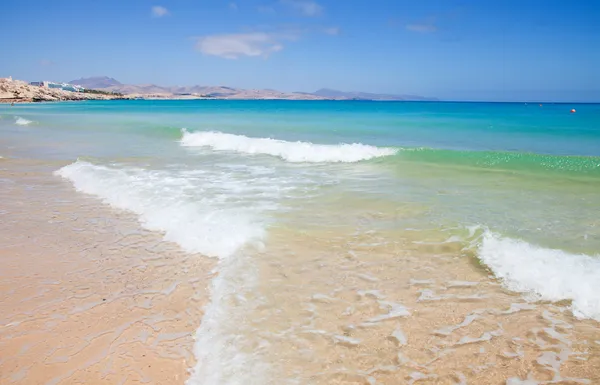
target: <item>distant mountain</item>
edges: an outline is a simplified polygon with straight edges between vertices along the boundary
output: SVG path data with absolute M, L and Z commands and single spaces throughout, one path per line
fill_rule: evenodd
M 196 86 L 161 86 L 153 84 L 124 84 L 113 78 L 104 76 L 92 77 L 73 80 L 69 83 L 77 84 L 90 89 L 98 89 L 108 91 L 117 92 L 125 94 L 140 94 L 144 95 L 151 94 L 195 95 L 201 95 L 230 96 L 236 94 L 241 90 L 228 87 Z
M 230 99 L 284 99 L 307 100 L 322 100 L 326 99 L 347 100 L 438 100 L 414 95 L 394 95 L 359 92 L 346 92 L 329 89 L 321 89 L 313 93 L 307 93 L 297 92 L 287 93 L 269 89 L 255 90 L 238 89 L 224 86 L 160 86 L 153 84 L 142 84 L 136 85 L 124 84 L 113 78 L 103 76 L 97 77 L 84 78 L 71 81 L 70 83 L 80 85 L 86 88 L 115 92 L 135 96 L 165 98 L 207 98 Z
M 122 93 L 123 94 L 171 94 L 172 92 L 167 88 L 152 84 L 131 85 L 123 84 L 119 83 L 118 85 L 113 85 L 103 88 L 103 90 Z
M 312 95 L 318 96 L 326 98 L 343 99 L 373 100 L 401 101 L 404 100 L 408 101 L 412 100 L 416 101 L 437 100 L 436 98 L 432 98 L 415 95 L 403 95 L 385 94 L 381 94 L 362 92 L 347 92 L 324 88 L 312 93 Z
M 193 86 L 160 86 L 152 84 L 131 85 L 121 84 L 103 88 L 104 90 L 122 93 L 125 94 L 161 94 L 184 95 L 200 95 L 212 97 L 229 97 L 238 94 L 244 90 L 220 86 L 201 86 L 197 85 Z
M 95 77 L 83 78 L 71 81 L 68 83 L 73 84 L 80 85 L 86 88 L 93 89 L 101 89 L 110 87 L 115 86 L 119 86 L 123 84 L 113 78 L 105 76 Z

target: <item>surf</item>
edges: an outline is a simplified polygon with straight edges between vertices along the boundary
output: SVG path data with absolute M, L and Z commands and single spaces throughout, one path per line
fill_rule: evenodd
M 170 173 L 166 171 L 126 167 L 119 168 L 93 164 L 86 161 L 79 160 L 60 169 L 55 174 L 71 181 L 76 190 L 99 197 L 105 204 L 137 214 L 142 226 L 150 230 L 162 232 L 165 240 L 176 243 L 189 253 L 200 253 L 211 257 L 226 258 L 234 253 L 248 242 L 261 239 L 264 232 L 264 225 L 258 217 L 260 209 L 244 209 L 234 206 L 228 207 L 219 202 L 220 196 L 206 196 L 202 199 L 194 199 L 195 189 L 201 186 L 191 186 L 187 175 Z M 231 192 L 223 191 L 221 195 L 229 195 L 233 198 L 241 191 L 243 182 L 229 179 L 223 174 L 220 179 L 226 179 Z M 220 189 L 216 184 L 218 179 L 207 178 L 204 189 Z
M 205 147 L 217 151 L 228 151 L 253 155 L 257 154 L 274 156 L 288 162 L 299 163 L 352 163 L 396 154 L 397 150 L 392 148 L 383 148 L 359 143 L 330 145 L 299 141 L 293 142 L 268 138 L 254 138 L 245 136 L 212 131 L 190 132 L 182 129 L 181 145 L 187 147 Z
M 590 318 L 600 322 L 600 298 L 598 294 L 600 287 L 600 255 L 573 254 L 562 250 L 546 248 L 532 244 L 522 240 L 502 236 L 489 230 L 485 230 L 478 241 L 478 259 L 487 266 L 506 288 L 512 291 L 525 294 L 528 299 L 535 300 L 557 302 L 565 300 L 571 301 L 571 310 L 576 318 Z
M 241 166 L 233 168 L 222 167 L 210 172 L 202 170 L 178 169 L 155 170 L 119 165 L 100 165 L 81 160 L 77 161 L 58 170 L 54 174 L 71 182 L 77 191 L 95 196 L 112 207 L 134 213 L 144 228 L 162 233 L 165 241 L 173 242 L 189 253 L 196 253 L 220 259 L 210 289 L 210 299 L 195 335 L 194 353 L 197 361 L 186 384 L 267 383 L 270 369 L 260 352 L 255 351 L 241 335 L 252 333 L 245 321 L 246 314 L 261 303 L 253 294 L 259 278 L 251 255 L 264 249 L 263 239 L 270 212 L 277 209 L 277 199 L 288 190 L 281 187 L 287 180 L 275 179 L 270 171 L 264 167 Z
M 18 117 L 15 117 L 15 124 L 18 125 L 24 126 L 28 125 L 32 123 L 32 121 L 21 117 L 16 116 Z

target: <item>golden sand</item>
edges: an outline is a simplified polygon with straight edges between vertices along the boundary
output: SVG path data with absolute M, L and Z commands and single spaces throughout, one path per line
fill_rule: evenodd
M 279 362 L 280 377 L 299 379 L 299 383 L 324 384 L 505 384 L 509 381 L 531 379 L 533 384 L 600 384 L 600 324 L 596 321 L 574 319 L 567 303 L 528 302 L 520 295 L 506 290 L 482 267 L 470 261 L 470 256 L 464 255 L 460 244 L 444 243 L 418 244 L 406 239 L 406 234 L 345 234 L 323 228 L 316 231 L 289 230 L 272 233 L 271 245 L 286 245 L 278 250 L 270 248 L 260 267 L 263 286 L 260 290 L 268 299 L 262 311 L 247 318 L 264 320 L 260 327 L 271 332 L 278 343 L 273 345 L 270 359 Z M 272 304 L 278 304 L 278 312 L 268 312 Z
M 188 368 L 194 364 L 192 335 L 201 321 L 203 305 L 207 302 L 207 287 L 214 261 L 200 256 L 184 254 L 173 245 L 161 241 L 161 235 L 142 230 L 133 216 L 105 207 L 93 198 L 78 194 L 65 182 L 52 176 L 47 165 L 31 162 L 3 160 L 1 164 L 0 279 L 0 384 L 140 384 L 182 384 L 188 376 Z
M 600 384 L 600 324 L 596 321 L 575 319 L 567 303 L 528 302 L 523 296 L 506 290 L 456 242 L 413 242 L 428 238 L 418 233 L 413 240 L 407 232 L 371 231 L 367 217 L 361 223 L 365 231 L 349 232 L 342 228 L 289 226 L 270 229 L 268 247 L 251 258 L 260 277 L 252 296 L 261 300 L 241 317 L 245 353 L 260 352 L 262 358 L 272 363 L 272 378 L 289 378 L 300 384 L 501 384 L 530 378 L 533 384 Z M 69 184 L 50 174 L 62 165 L 26 161 L 2 160 L 0 174 L 0 384 L 183 384 L 194 364 L 192 335 L 200 323 L 215 260 L 183 253 L 174 245 L 161 240 L 161 235 L 143 230 L 132 215 L 111 209 L 92 197 L 75 193 Z M 349 207 L 344 215 L 355 215 Z

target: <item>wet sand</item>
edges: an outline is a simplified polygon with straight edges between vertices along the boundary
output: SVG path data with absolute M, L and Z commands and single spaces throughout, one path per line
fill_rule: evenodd
M 63 165 L 44 162 L 0 159 L 0 340 L 0 384 L 140 384 L 182 384 L 188 376 L 188 369 L 194 364 L 192 336 L 200 323 L 214 264 L 212 259 L 183 253 L 174 245 L 161 241 L 161 235 L 143 230 L 132 215 L 111 209 L 92 197 L 76 193 L 70 184 L 52 175 L 52 171 Z
M 505 289 L 462 242 L 448 242 L 436 232 L 375 229 L 374 223 L 385 221 L 389 208 L 378 215 L 361 213 L 363 207 L 345 203 L 344 217 L 335 220 L 345 225 L 337 228 L 326 223 L 337 211 L 306 209 L 314 225 L 293 225 L 271 231 L 268 248 L 257 260 L 261 286 L 256 290 L 262 294 L 261 305 L 247 318 L 256 320 L 254 326 L 271 348 L 265 359 L 279 364 L 274 370 L 276 378 L 294 378 L 298 384 L 528 384 L 600 384 L 600 324 L 595 320 L 573 318 L 569 302 L 557 303 L 539 302 Z
M 285 362 L 286 373 L 303 379 L 298 383 L 335 384 L 519 384 L 518 379 L 532 379 L 531 384 L 600 384 L 600 326 L 596 321 L 574 319 L 567 304 L 528 302 L 520 295 L 506 290 L 483 268 L 469 261 L 470 256 L 461 254 L 461 246 L 449 243 L 415 244 L 399 235 L 350 235 L 336 239 L 337 235 L 324 230 L 303 236 L 301 232 L 280 234 L 295 252 L 294 265 L 270 259 L 269 266 L 262 269 L 264 275 L 268 275 L 272 302 L 287 303 L 284 315 L 277 317 L 276 333 L 283 345 L 277 347 L 277 356 Z M 315 253 L 315 238 L 321 240 L 320 253 Z M 289 240 L 293 238 L 297 241 L 291 247 Z
M 335 220 L 345 225 L 336 227 L 321 218 L 333 218 L 324 208 L 318 218 L 310 206 L 306 213 L 316 223 L 310 226 L 301 212 L 293 212 L 288 226 L 271 227 L 266 248 L 255 252 L 242 268 L 219 267 L 237 289 L 219 299 L 227 303 L 229 319 L 220 331 L 236 339 L 249 372 L 268 362 L 265 382 L 255 378 L 254 383 L 337 384 L 528 384 L 600 384 L 600 324 L 592 320 L 577 320 L 570 312 L 568 303 L 528 302 L 523 296 L 507 290 L 457 242 L 446 242 L 424 233 L 375 229 L 374 223 L 386 222 L 384 206 L 380 214 L 361 208 L 365 205 L 350 206 Z M 162 235 L 143 230 L 133 215 L 106 207 L 96 198 L 75 192 L 69 183 L 51 174 L 64 164 L 0 159 L 0 300 L 0 384 L 184 384 L 194 363 L 192 336 L 200 324 L 217 261 L 183 253 L 176 245 L 162 241 Z M 256 287 L 249 285 L 242 273 L 252 270 Z

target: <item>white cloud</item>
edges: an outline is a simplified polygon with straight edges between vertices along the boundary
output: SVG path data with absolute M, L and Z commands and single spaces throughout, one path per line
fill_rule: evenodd
M 293 37 L 272 33 L 256 32 L 250 33 L 211 35 L 198 38 L 196 45 L 197 50 L 206 55 L 216 56 L 228 59 L 237 59 L 244 56 L 253 57 L 261 56 L 265 57 L 272 53 L 281 51 L 284 47 L 281 41 L 285 39 L 290 39 Z
M 229 5 L 229 9 L 234 10 L 232 11 L 236 11 L 238 10 L 238 6 L 235 2 L 231 2 Z
M 40 65 L 45 67 L 52 66 L 55 64 L 54 62 L 48 59 L 41 59 L 39 63 Z
M 414 32 L 425 33 L 430 33 L 435 32 L 437 31 L 437 27 L 433 24 L 408 24 L 407 26 L 406 24 L 406 29 Z
M 273 14 L 275 13 L 275 9 L 272 7 L 262 5 L 257 7 L 258 12 L 265 14 Z
M 432 33 L 437 31 L 436 21 L 436 17 L 432 16 L 419 23 L 415 23 L 409 24 L 405 26 L 407 30 L 414 32 L 421 33 Z
M 331 35 L 339 35 L 341 31 L 339 27 L 329 27 L 324 29 L 324 33 Z
M 165 7 L 159 6 L 153 6 L 151 9 L 152 15 L 159 18 L 165 16 L 169 14 L 169 12 Z
M 291 7 L 305 16 L 313 17 L 321 15 L 324 8 L 315 1 L 307 0 L 280 0 L 281 3 L 287 5 Z

